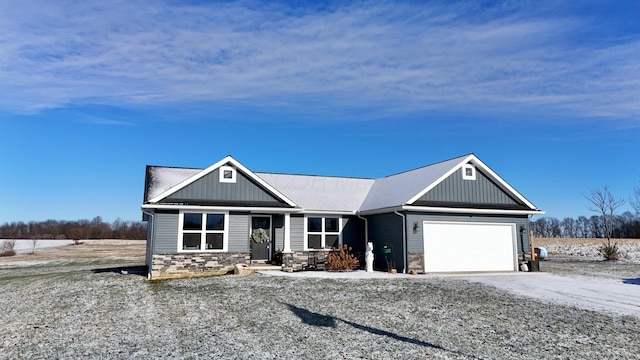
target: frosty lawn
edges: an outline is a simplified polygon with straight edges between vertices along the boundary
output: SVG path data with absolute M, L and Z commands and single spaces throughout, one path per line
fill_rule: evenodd
M 81 263 L 0 269 L 0 358 L 218 358 L 376 358 L 526 359 L 533 358 L 631 358 L 640 353 L 640 321 L 634 317 L 619 317 L 522 299 L 485 286 L 454 279 L 382 279 L 360 280 L 304 279 L 257 275 L 247 276 L 230 276 L 150 282 L 137 275 L 123 275 L 103 268 L 132 265 L 120 262 L 99 265 Z

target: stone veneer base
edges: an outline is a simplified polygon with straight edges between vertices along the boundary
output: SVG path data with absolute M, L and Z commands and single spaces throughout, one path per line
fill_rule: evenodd
M 419 273 L 425 272 L 424 271 L 424 253 L 420 253 L 410 252 L 408 254 L 408 271 L 414 270 Z
M 293 251 L 288 253 L 283 253 L 282 260 L 282 267 L 283 271 L 289 272 L 307 270 L 309 263 L 309 253 L 314 253 L 311 251 Z M 325 254 L 328 252 L 326 250 Z
M 218 273 L 232 271 L 236 264 L 245 264 L 249 265 L 250 259 L 250 252 L 240 252 L 236 253 L 185 253 L 163 254 L 153 254 L 151 273 L 153 277 L 162 277 L 169 274 Z

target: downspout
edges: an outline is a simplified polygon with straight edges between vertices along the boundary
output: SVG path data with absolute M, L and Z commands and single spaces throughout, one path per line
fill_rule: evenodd
M 149 251 L 149 254 L 145 254 L 146 259 L 144 260 L 149 263 L 147 265 L 147 279 L 149 280 L 151 279 L 151 275 L 153 255 L 153 241 L 155 237 L 155 223 L 154 214 L 143 210 L 143 213 L 150 216 L 152 229 L 151 230 L 150 239 L 148 239 L 147 247 L 147 251 Z M 146 224 L 149 225 L 149 223 Z
M 402 234 L 403 242 L 402 240 L 403 248 L 403 273 L 407 273 L 407 249 L 406 228 L 406 217 L 405 215 L 400 213 L 396 210 L 394 210 L 394 213 L 399 216 L 402 217 L 403 221 L 402 228 Z
M 366 254 L 367 245 L 369 241 L 368 230 L 368 220 L 360 215 L 360 213 L 356 213 L 356 216 L 364 221 L 365 225 L 365 245 L 364 249 Z

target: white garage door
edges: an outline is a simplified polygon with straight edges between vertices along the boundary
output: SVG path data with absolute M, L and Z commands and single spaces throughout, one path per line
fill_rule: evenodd
M 432 222 L 425 221 L 423 225 L 425 261 L 425 272 L 464 272 L 487 271 L 517 271 L 517 259 L 515 237 L 515 224 L 482 223 Z

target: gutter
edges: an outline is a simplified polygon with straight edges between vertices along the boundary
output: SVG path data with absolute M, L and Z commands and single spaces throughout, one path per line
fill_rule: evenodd
M 403 273 L 407 273 L 407 249 L 406 222 L 406 217 L 405 215 L 400 213 L 396 210 L 395 209 L 394 213 L 399 216 L 402 217 L 403 221 L 402 227 L 403 249 Z
M 365 248 L 365 254 L 366 254 L 368 242 L 369 242 L 368 227 L 368 220 L 362 216 L 358 213 L 356 213 L 356 216 L 361 219 L 364 220 L 365 226 L 365 245 L 364 250 Z
M 304 209 L 296 208 L 271 208 L 267 207 L 263 208 L 257 207 L 242 207 L 220 206 L 210 206 L 188 205 L 162 204 L 144 204 L 142 207 L 144 213 L 144 209 L 153 209 L 176 210 L 188 210 L 211 211 L 254 211 L 258 210 L 263 213 L 302 213 Z
M 146 253 L 145 255 L 146 259 L 145 260 L 146 262 L 149 261 L 149 264 L 147 264 L 147 280 L 151 280 L 152 257 L 153 253 L 153 241 L 155 237 L 155 220 L 154 213 L 151 213 L 143 210 L 143 213 L 149 216 L 150 216 L 152 229 L 151 230 L 150 239 L 147 239 L 147 248 L 149 249 L 151 257 L 149 257 Z M 148 222 L 147 227 L 149 224 Z
M 423 212 L 446 213 L 480 214 L 511 215 L 536 215 L 545 214 L 545 211 L 536 209 L 534 210 L 515 210 L 493 209 L 456 208 L 442 207 L 414 206 L 408 205 L 401 206 L 391 207 L 369 210 L 359 212 L 360 214 L 371 215 L 400 211 L 414 211 Z
M 401 210 L 416 211 L 428 212 L 455 213 L 487 214 L 493 214 L 500 215 L 504 214 L 511 215 L 529 215 L 544 214 L 545 212 L 541 210 L 515 210 L 493 209 L 482 209 L 460 208 L 437 207 L 415 206 L 405 206 L 407 205 L 401 207 Z

